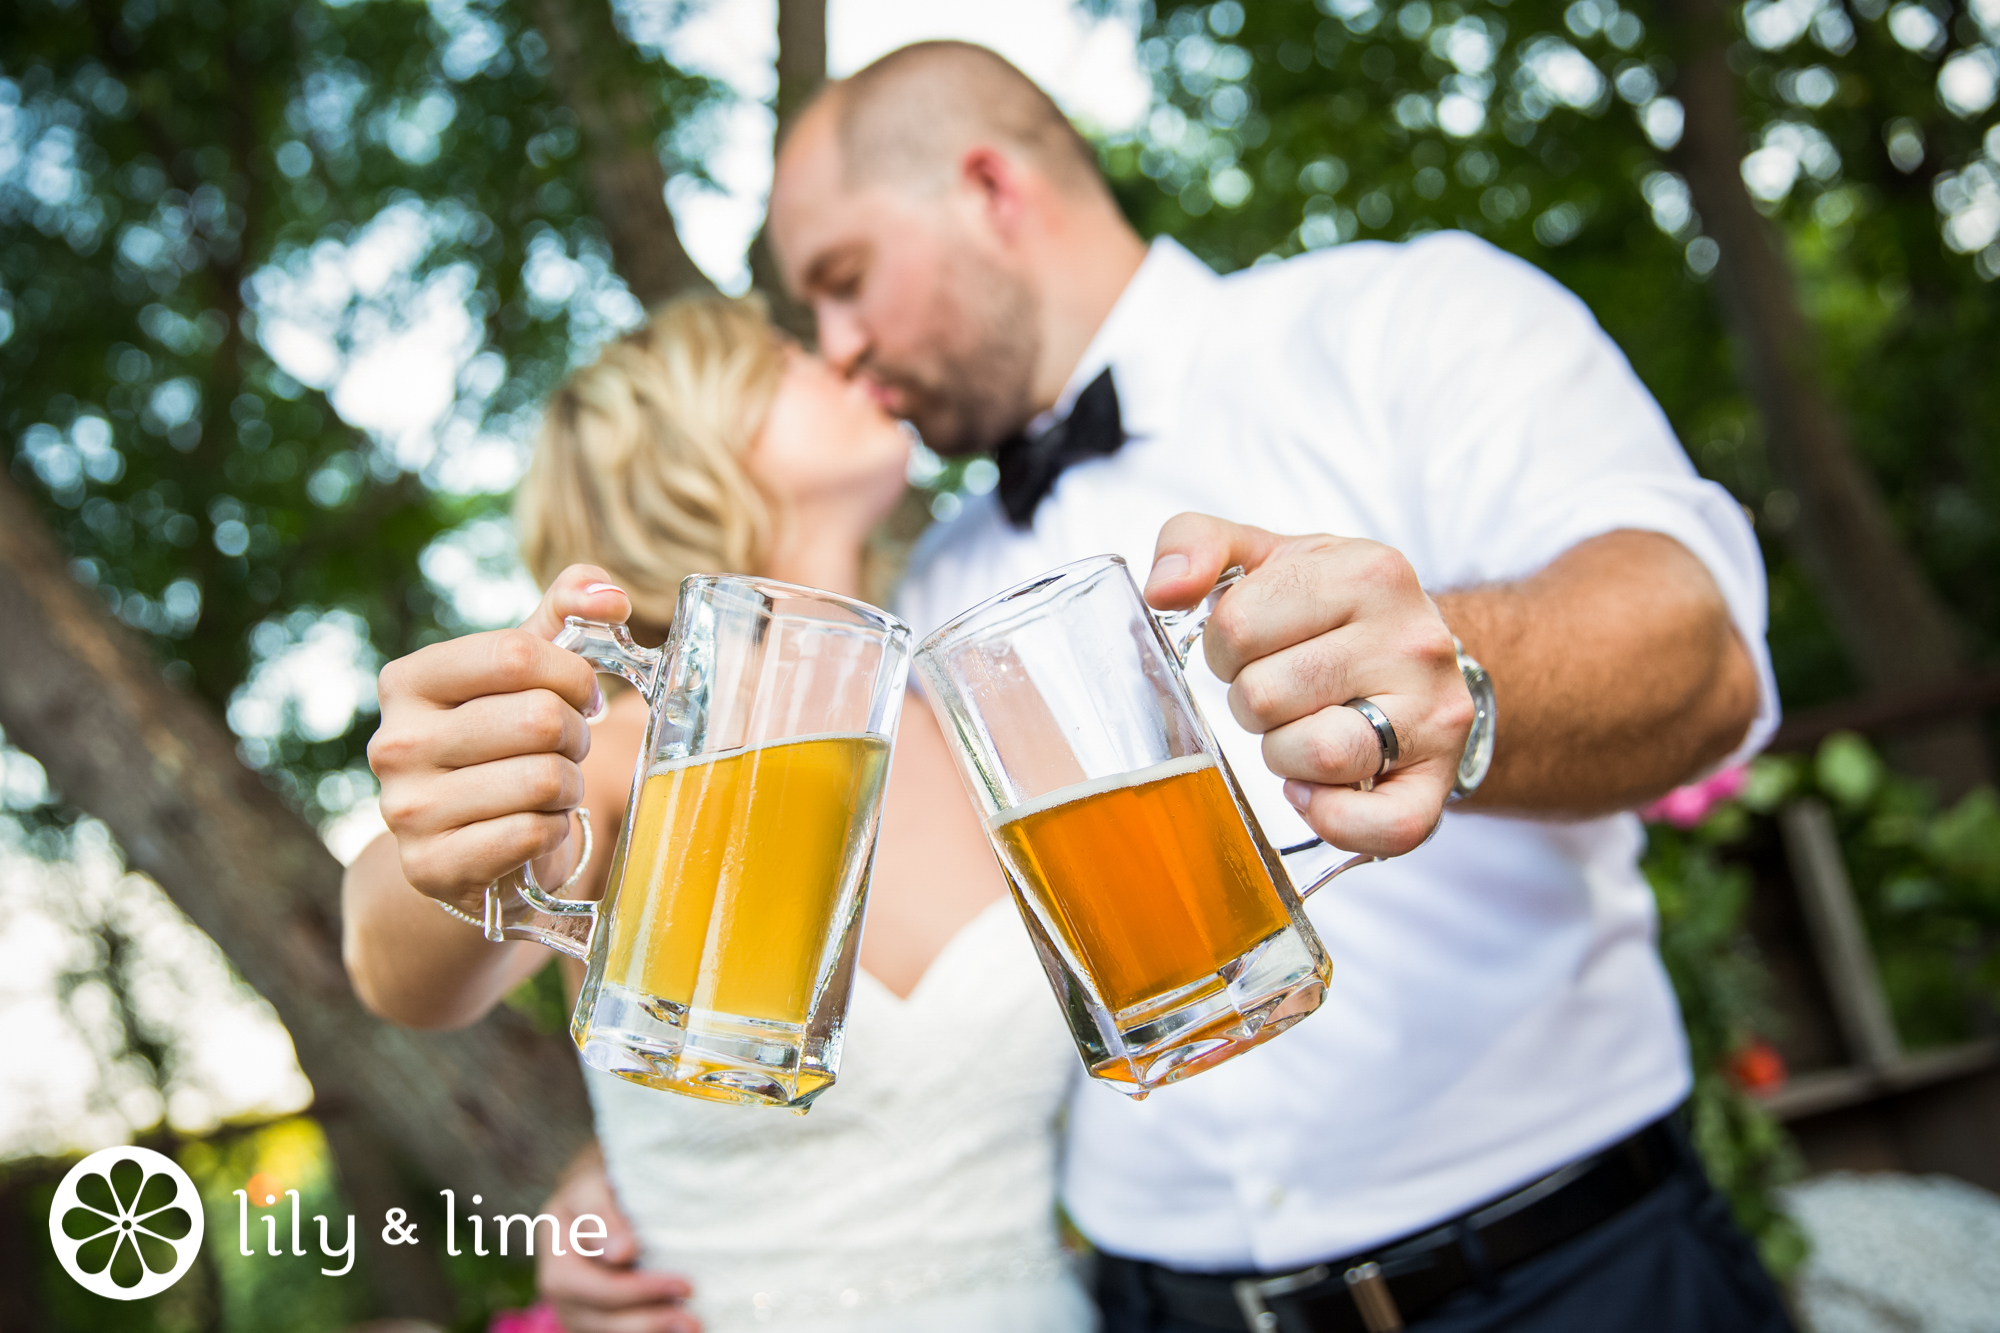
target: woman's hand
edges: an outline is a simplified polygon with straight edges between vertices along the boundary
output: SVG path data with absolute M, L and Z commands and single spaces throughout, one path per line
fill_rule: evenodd
M 554 1307 L 567 1333 L 700 1333 L 700 1321 L 682 1307 L 693 1288 L 683 1277 L 637 1269 L 638 1243 L 632 1227 L 619 1208 L 598 1149 L 594 1145 L 577 1158 L 543 1209 L 557 1220 L 559 1234 L 568 1235 L 572 1220 L 587 1213 L 602 1218 L 609 1233 L 595 1258 L 571 1251 L 559 1257 L 545 1247 L 537 1258 L 538 1293 Z
M 621 619 L 628 611 L 626 598 L 592 566 L 567 569 L 522 628 L 435 645 L 390 665 L 381 676 L 382 724 L 370 746 L 371 763 L 382 780 L 382 810 L 391 831 L 372 842 L 349 866 L 343 880 L 343 957 L 357 994 L 371 1011 L 407 1027 L 452 1029 L 475 1021 L 548 959 L 541 947 L 521 942 L 490 945 L 477 925 L 451 918 L 425 896 L 478 917 L 486 885 L 531 857 L 562 847 L 571 821 L 567 812 L 588 794 L 600 830 L 617 828 L 645 722 L 643 699 L 623 695 L 597 730 L 595 753 L 580 710 L 593 707 L 596 683 L 587 663 L 550 643 L 568 614 Z M 601 837 L 578 894 L 592 897 L 607 872 L 614 839 Z M 570 866 L 543 864 L 536 871 L 548 884 L 565 880 Z
M 485 886 L 513 867 L 556 850 L 566 839 L 584 785 L 579 765 L 591 745 L 585 719 L 602 711 L 602 701 L 591 667 L 575 654 L 552 646 L 566 615 L 621 622 L 630 612 L 628 600 L 600 568 L 577 564 L 554 581 L 534 614 L 520 628 L 471 635 L 425 648 L 389 664 L 380 674 L 381 723 L 368 748 L 370 764 L 381 782 L 380 810 L 396 841 L 403 875 L 418 891 L 477 915 Z

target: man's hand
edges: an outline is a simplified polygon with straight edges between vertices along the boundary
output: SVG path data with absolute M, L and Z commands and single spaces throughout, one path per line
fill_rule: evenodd
M 1380 543 L 1322 535 L 1290 538 L 1199 514 L 1181 514 L 1162 527 L 1146 599 L 1161 610 L 1198 604 L 1226 568 L 1242 564 L 1249 576 L 1222 595 L 1203 635 L 1203 652 L 1212 671 L 1230 686 L 1229 707 L 1240 726 L 1263 737 L 1263 758 L 1314 833 L 1343 850 L 1398 856 L 1425 841 L 1442 813 L 1473 718 L 1473 703 L 1457 664 L 1451 633 L 1405 557 Z M 1383 751 L 1372 725 L 1347 701 L 1367 697 L 1390 718 L 1400 755 L 1392 771 L 1367 793 L 1352 785 L 1377 774 Z
M 1759 712 L 1761 693 L 1757 666 L 1708 567 L 1677 539 L 1647 530 L 1615 530 L 1583 540 L 1526 578 L 1427 597 L 1403 556 L 1377 543 L 1326 536 L 1289 538 L 1199 515 L 1183 514 L 1162 528 L 1146 598 L 1162 610 L 1196 605 L 1228 566 L 1241 563 L 1250 575 L 1221 596 L 1203 637 L 1208 664 L 1230 685 L 1230 709 L 1243 727 L 1263 736 L 1264 758 L 1314 831 L 1338 847 L 1380 855 L 1407 852 L 1423 841 L 1440 816 L 1470 725 L 1473 708 L 1450 642 L 1455 630 L 1495 682 L 1497 726 L 1493 764 L 1475 799 L 1478 809 L 1572 819 L 1634 809 L 1708 769 L 1740 746 Z M 1347 786 L 1374 773 L 1382 756 L 1372 728 L 1345 701 L 1369 697 L 1393 722 L 1401 753 L 1395 769 L 1368 794 Z
M 693 1288 L 683 1277 L 637 1269 L 639 1246 L 633 1229 L 619 1208 L 599 1152 L 594 1146 L 576 1160 L 543 1209 L 557 1220 L 560 1233 L 567 1237 L 572 1219 L 588 1213 L 603 1219 L 609 1234 L 596 1258 L 570 1251 L 559 1257 L 544 1249 L 537 1258 L 537 1292 L 553 1306 L 567 1333 L 700 1333 L 701 1323 L 682 1307 Z
M 626 597 L 596 566 L 570 566 L 551 586 L 536 611 L 520 628 L 471 635 L 421 649 L 386 666 L 378 677 L 382 720 L 367 752 L 381 784 L 381 812 L 397 843 L 404 877 L 421 892 L 477 914 L 485 885 L 517 865 L 556 850 L 566 839 L 584 785 L 578 765 L 590 747 L 585 718 L 603 711 L 591 666 L 551 643 L 567 615 L 622 622 L 630 610 Z

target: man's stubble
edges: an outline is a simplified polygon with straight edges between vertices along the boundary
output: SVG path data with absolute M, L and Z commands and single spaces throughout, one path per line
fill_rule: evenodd
M 921 364 L 897 364 L 876 354 L 863 369 L 904 395 L 905 417 L 916 427 L 928 448 L 945 456 L 989 450 L 1024 427 L 1033 414 L 1032 379 L 1039 346 L 1036 294 L 1022 277 L 978 255 L 956 250 L 940 280 L 926 316 L 931 348 Z

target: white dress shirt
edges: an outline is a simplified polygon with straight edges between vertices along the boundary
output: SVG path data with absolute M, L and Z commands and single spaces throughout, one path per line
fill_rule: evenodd
M 993 593 L 1068 561 L 1110 551 L 1125 556 L 1142 586 L 1163 521 L 1190 509 L 1284 533 L 1329 532 L 1393 545 L 1435 591 L 1524 577 L 1586 538 L 1621 528 L 1673 536 L 1711 570 L 1758 668 L 1763 703 L 1739 754 L 1754 752 L 1777 723 L 1776 695 L 1765 647 L 1765 583 L 1757 544 L 1738 504 L 1692 470 L 1661 412 L 1583 305 L 1539 271 L 1463 234 L 1440 233 L 1405 244 L 1357 243 L 1219 278 L 1172 240 L 1158 241 L 1073 372 L 1058 411 L 1109 365 L 1131 439 L 1119 453 L 1066 470 L 1026 531 L 1014 529 L 989 494 L 921 542 L 900 605 L 920 636 Z M 1676 1004 L 1656 952 L 1653 900 L 1637 865 L 1644 833 L 1632 814 L 1560 824 L 1453 811 L 1431 843 L 1402 858 L 1350 872 L 1306 905 L 1332 961 L 1332 985 L 1320 1010 L 1268 1044 L 1139 1102 L 1087 1080 L 1071 1101 L 1064 1201 L 1082 1231 L 1104 1249 L 1185 1269 L 1288 1269 L 1339 1256 L 1449 1218 L 1627 1134 L 1679 1104 L 1691 1082 Z M 1194 693 L 1275 846 L 1311 838 L 1197 654 L 1189 673 Z

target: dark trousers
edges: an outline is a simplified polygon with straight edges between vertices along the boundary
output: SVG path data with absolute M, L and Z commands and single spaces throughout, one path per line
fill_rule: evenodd
M 1594 1229 L 1498 1277 L 1491 1290 L 1466 1289 L 1409 1327 L 1419 1333 L 1795 1333 L 1778 1291 L 1721 1198 L 1709 1184 L 1689 1151 L 1676 1174 L 1635 1204 Z M 1215 1333 L 1214 1329 L 1165 1318 L 1145 1308 L 1145 1292 L 1101 1282 L 1097 1294 L 1106 1333 Z

